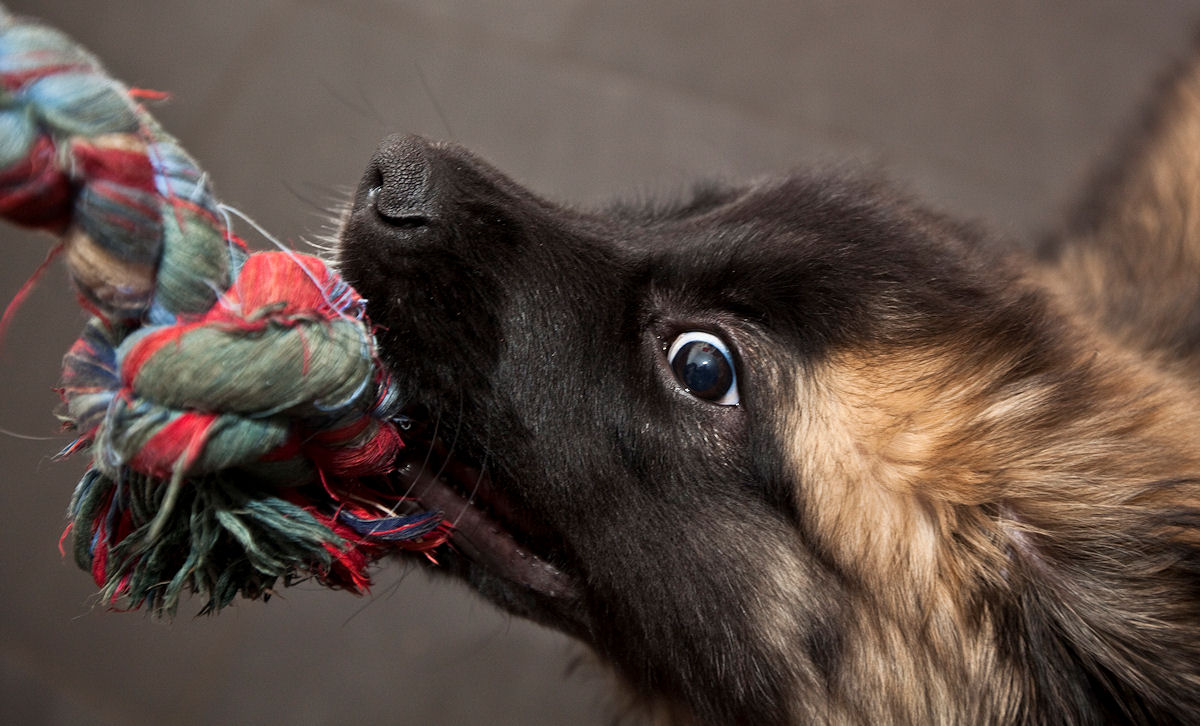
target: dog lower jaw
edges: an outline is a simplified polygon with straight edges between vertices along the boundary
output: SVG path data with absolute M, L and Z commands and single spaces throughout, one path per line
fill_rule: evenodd
M 450 542 L 452 553 L 468 561 L 466 579 L 484 594 L 506 609 L 539 622 L 574 633 L 579 632 L 584 619 L 581 604 L 581 590 L 577 580 L 522 545 L 505 526 L 474 503 L 474 496 L 464 496 L 459 489 L 424 469 L 417 461 L 400 466 L 397 476 L 408 483 L 410 494 L 426 508 L 441 511 L 444 518 L 452 527 Z

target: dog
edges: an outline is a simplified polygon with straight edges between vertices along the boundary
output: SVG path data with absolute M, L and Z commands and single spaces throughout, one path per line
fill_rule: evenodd
M 646 711 L 668 724 L 1067 724 L 1200 722 L 1200 142 L 1200 58 L 1173 71 L 1140 127 L 1093 182 L 1062 230 L 1031 253 L 926 208 L 885 183 L 855 176 L 799 173 L 743 185 L 707 182 L 676 203 L 617 204 L 592 213 L 545 201 L 461 147 L 411 136 L 387 138 L 378 148 L 343 219 L 336 263 L 367 300 L 382 357 L 401 390 L 414 441 L 398 473 L 422 505 L 441 510 L 456 527 L 434 570 L 461 578 L 502 609 L 569 633 L 611 665 Z

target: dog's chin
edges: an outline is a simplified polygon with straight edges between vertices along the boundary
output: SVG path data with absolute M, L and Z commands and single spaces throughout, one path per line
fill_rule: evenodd
M 463 578 L 483 595 L 507 611 L 582 637 L 587 629 L 581 575 L 553 562 L 560 559 L 552 552 L 548 534 L 495 488 L 487 474 L 471 464 L 456 460 L 437 462 L 415 458 L 400 462 L 396 475 L 404 482 L 404 487 L 423 508 L 440 511 L 452 528 L 449 542 L 432 555 L 439 569 Z

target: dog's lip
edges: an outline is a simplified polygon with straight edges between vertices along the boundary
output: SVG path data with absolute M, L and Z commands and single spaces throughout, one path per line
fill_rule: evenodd
M 474 496 L 468 497 L 416 461 L 402 464 L 397 472 L 398 476 L 409 483 L 410 494 L 425 507 L 441 511 L 444 518 L 452 527 L 451 541 L 455 549 L 467 559 L 509 582 L 555 600 L 575 600 L 578 592 L 577 584 L 572 577 L 522 545 L 506 527 L 473 502 Z M 462 482 L 473 482 L 470 490 L 478 490 L 477 483 L 484 476 L 461 464 L 454 463 L 445 467 Z

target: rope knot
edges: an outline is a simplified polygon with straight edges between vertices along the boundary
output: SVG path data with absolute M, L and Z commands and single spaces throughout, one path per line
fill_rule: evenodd
M 60 236 L 81 304 L 95 315 L 63 360 L 64 420 L 80 435 L 62 454 L 91 449 L 91 467 L 79 483 L 70 508 L 75 556 L 112 604 L 172 613 L 184 588 L 208 597 L 206 609 L 220 608 L 237 595 L 266 595 L 275 582 L 314 576 L 327 585 L 360 591 L 370 583 L 365 568 L 391 547 L 427 550 L 444 542 L 448 531 L 438 512 L 424 512 L 386 479 L 402 443 L 395 421 L 397 396 L 377 357 L 363 299 L 318 258 L 286 251 L 251 254 L 231 231 L 202 170 L 152 119 L 127 87 L 105 75 L 98 61 L 55 30 L 13 19 L 0 11 L 0 217 Z M 389 533 L 376 536 L 372 522 L 386 522 Z

